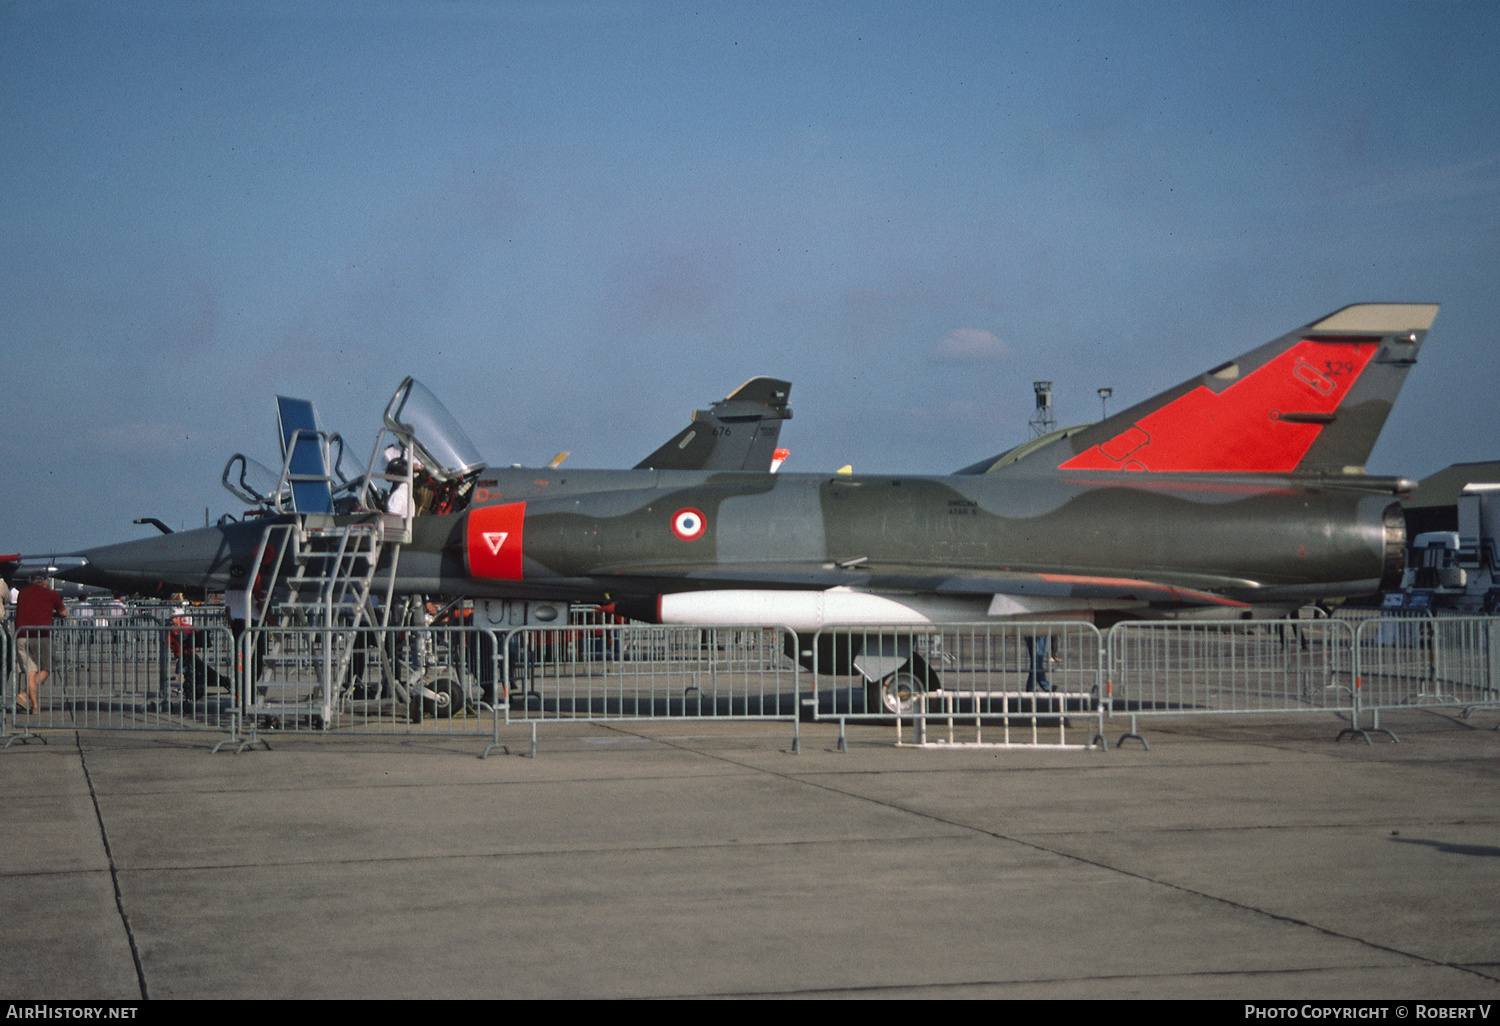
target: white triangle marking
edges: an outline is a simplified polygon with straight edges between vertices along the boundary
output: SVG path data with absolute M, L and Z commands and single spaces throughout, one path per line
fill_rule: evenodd
M 492 554 L 498 556 L 498 555 L 508 536 L 508 532 L 484 532 L 483 537 Z

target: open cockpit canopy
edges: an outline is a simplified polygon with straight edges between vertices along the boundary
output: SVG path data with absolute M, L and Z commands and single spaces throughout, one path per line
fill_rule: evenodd
M 425 385 L 408 376 L 401 382 L 386 409 L 384 419 L 387 430 L 410 443 L 427 471 L 439 480 L 450 481 L 466 477 L 484 468 L 485 463 L 474 444 L 447 409 Z
M 477 477 L 486 465 L 474 444 L 446 408 L 426 386 L 408 376 L 398 386 L 385 411 L 362 494 L 361 507 L 406 516 L 459 512 L 469 504 Z

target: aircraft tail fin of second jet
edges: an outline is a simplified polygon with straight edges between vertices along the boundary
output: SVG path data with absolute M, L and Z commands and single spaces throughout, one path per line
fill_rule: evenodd
M 793 415 L 787 403 L 791 386 L 789 382 L 762 376 L 751 379 L 707 410 L 696 410 L 689 425 L 637 465 L 635 469 L 736 471 L 767 472 L 771 468 L 782 423 Z
M 1098 423 L 1064 432 L 1050 443 L 1037 444 L 967 472 L 996 472 L 1004 466 L 1052 467 L 1064 471 L 1205 472 L 1360 475 L 1437 312 L 1438 305 L 1381 303 L 1347 306 Z

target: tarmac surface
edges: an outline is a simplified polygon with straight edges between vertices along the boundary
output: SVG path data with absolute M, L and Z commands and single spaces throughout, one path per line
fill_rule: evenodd
M 278 998 L 859 997 L 1366 999 L 1492 999 L 1500 997 L 1500 738 L 1493 709 L 1466 720 L 1430 710 L 1382 716 L 1402 741 L 1335 742 L 1335 717 L 1174 719 L 1144 724 L 1150 744 L 1098 751 L 896 749 L 890 726 L 849 727 L 849 752 L 839 752 L 837 725 L 802 723 L 800 755 L 789 723 L 545 724 L 534 760 L 525 727 L 506 731 L 512 753 L 477 759 L 482 743 L 453 737 L 274 736 L 271 751 L 209 755 L 217 735 L 58 730 L 0 753 L 4 831 L 0 913 L 7 957 L 0 959 L 0 994 L 9 999 Z

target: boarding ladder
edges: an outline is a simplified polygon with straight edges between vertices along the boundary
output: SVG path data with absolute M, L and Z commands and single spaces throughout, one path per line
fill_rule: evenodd
M 255 558 L 266 600 L 254 610 L 253 625 L 262 630 L 274 617 L 278 642 L 270 652 L 258 630 L 245 653 L 248 689 L 244 710 L 252 725 L 273 719 L 310 718 L 326 729 L 334 726 L 339 699 L 362 628 L 385 626 L 400 550 L 407 533 L 403 517 L 369 513 L 353 518 L 323 514 L 295 514 L 291 520 L 267 525 Z M 372 598 L 383 591 L 378 609 Z
M 247 692 L 243 708 L 252 727 L 263 721 L 302 717 L 314 719 L 325 729 L 333 727 L 340 694 L 362 629 L 384 626 L 389 615 L 401 545 L 410 540 L 411 517 L 372 511 L 335 515 L 333 499 L 337 466 L 330 449 L 333 437 L 319 427 L 310 403 L 278 397 L 283 437 L 283 468 L 269 503 L 275 519 L 264 529 L 253 565 L 258 569 L 251 589 L 261 601 L 251 617 L 255 631 L 245 658 Z M 277 652 L 268 652 L 263 630 L 272 614 L 278 627 Z M 379 613 L 374 600 L 378 574 L 384 577 Z

